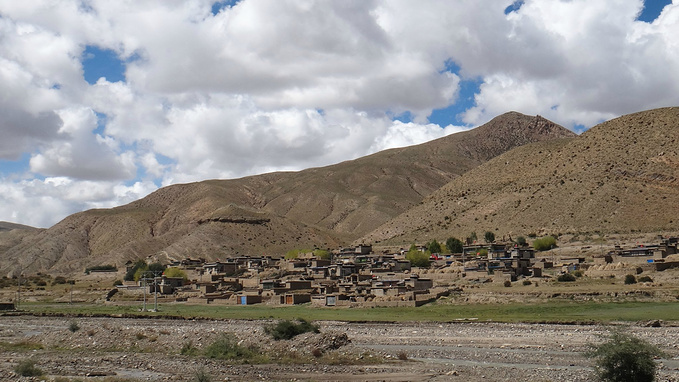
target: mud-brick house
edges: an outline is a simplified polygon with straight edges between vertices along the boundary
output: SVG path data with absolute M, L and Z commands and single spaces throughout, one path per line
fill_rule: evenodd
M 372 253 L 372 247 L 371 245 L 359 244 L 355 249 L 355 253 L 358 255 L 366 255 Z
M 280 296 L 280 304 L 285 305 L 291 305 L 298 304 L 307 303 L 311 302 L 312 298 L 310 293 L 287 293 Z
M 174 294 L 175 290 L 183 286 L 185 280 L 181 277 L 172 277 L 162 276 L 160 282 L 158 286 L 160 294 Z
M 298 259 L 293 260 L 288 260 L 280 267 L 288 272 L 293 273 L 306 273 L 306 270 L 309 264 L 308 260 Z
M 392 272 L 402 272 L 411 270 L 411 263 L 409 260 L 401 259 L 397 259 L 390 262 L 389 261 L 391 273 Z
M 341 279 L 349 276 L 357 272 L 357 266 L 352 262 L 343 262 L 341 263 L 334 264 L 328 267 L 330 278 L 338 279 L 337 278 Z
M 250 305 L 255 304 L 262 303 L 262 297 L 261 295 L 253 294 L 244 294 L 238 296 L 238 301 L 239 305 Z
M 339 289 L 336 281 L 323 281 L 318 283 L 318 291 L 320 295 L 325 295 L 329 294 L 338 293 Z
M 422 291 L 427 290 L 433 287 L 433 280 L 428 278 L 421 278 L 416 275 L 412 275 L 409 279 L 405 281 L 405 285 L 410 289 L 416 291 Z
M 203 265 L 203 270 L 205 274 L 210 275 L 228 275 L 236 273 L 238 269 L 238 264 L 235 262 L 215 262 L 213 263 L 207 263 Z
M 285 288 L 290 291 L 295 290 L 312 289 L 312 282 L 309 280 L 289 280 L 285 281 Z
M 515 247 L 511 249 L 510 254 L 511 258 L 516 259 L 534 259 L 535 257 L 535 249 L 528 247 Z

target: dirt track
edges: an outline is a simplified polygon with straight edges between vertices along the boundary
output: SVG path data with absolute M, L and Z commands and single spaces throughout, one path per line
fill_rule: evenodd
M 20 360 L 31 358 L 51 378 L 61 377 L 65 380 L 110 381 L 128 380 L 153 381 L 191 381 L 201 368 L 215 381 L 276 380 L 361 381 L 590 381 L 593 375 L 590 361 L 580 355 L 587 343 L 599 341 L 599 336 L 606 333 L 607 327 L 592 326 L 473 323 L 404 323 L 400 324 L 321 322 L 321 334 L 304 334 L 290 341 L 274 341 L 264 334 L 262 321 L 198 321 L 100 318 L 83 318 L 75 319 L 20 316 L 0 318 L 0 373 L 2 381 L 23 380 L 11 371 Z M 243 345 L 255 345 L 266 351 L 289 355 L 295 361 L 282 365 L 233 365 L 226 361 L 208 359 L 198 356 L 179 355 L 181 347 L 189 342 L 199 350 L 223 332 L 235 333 Z M 652 328 L 634 325 L 626 329 L 659 346 L 668 353 L 668 359 L 659 360 L 659 381 L 679 381 L 679 327 L 664 327 Z M 345 364 L 337 365 L 314 361 L 310 353 L 315 348 L 324 346 L 344 332 L 352 342 L 335 350 L 327 349 L 327 353 L 343 357 Z M 76 322 L 80 328 L 75 333 L 68 329 L 71 322 Z M 40 344 L 43 349 L 30 349 L 30 344 Z M 11 345 L 23 342 L 26 346 Z

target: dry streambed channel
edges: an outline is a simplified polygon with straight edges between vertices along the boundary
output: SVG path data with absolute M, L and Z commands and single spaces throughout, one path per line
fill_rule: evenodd
M 30 358 L 44 373 L 44 380 L 73 381 L 192 381 L 201 372 L 213 381 L 290 380 L 307 381 L 593 381 L 592 363 L 582 355 L 589 343 L 598 343 L 611 327 L 598 325 L 512 324 L 470 322 L 464 323 L 373 323 L 319 322 L 321 334 L 305 333 L 290 340 L 274 341 L 262 328 L 273 321 L 245 320 L 176 320 L 109 318 L 75 318 L 20 316 L 0 316 L 0 373 L 2 381 L 42 380 L 34 377 L 21 377 L 14 372 L 16 365 Z M 658 381 L 679 381 L 679 326 L 646 327 L 640 324 L 614 325 L 649 341 L 667 353 L 667 357 L 659 360 Z M 207 358 L 202 352 L 223 333 L 231 333 L 239 345 L 256 349 L 269 356 L 254 363 Z

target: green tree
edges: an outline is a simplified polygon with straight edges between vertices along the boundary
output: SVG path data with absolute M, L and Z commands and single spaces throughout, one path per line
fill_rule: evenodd
M 415 267 L 428 268 L 430 265 L 430 261 L 429 259 L 430 255 L 429 251 L 423 252 L 411 247 L 411 250 L 408 251 L 405 256 L 408 261 L 410 261 L 411 265 Z
M 484 238 L 487 243 L 491 243 L 495 241 L 495 235 L 494 233 L 490 231 L 486 231 L 484 234 Z
M 140 268 L 144 268 L 144 270 L 147 266 L 147 263 L 143 260 L 138 260 L 127 272 L 123 279 L 126 281 L 136 281 L 135 276 L 137 272 Z
M 527 241 L 525 237 L 523 236 L 518 236 L 516 239 L 516 243 L 520 246 L 525 246 L 527 245 Z
M 426 244 L 427 250 L 431 253 L 441 253 L 441 246 L 439 242 L 436 239 L 432 239 L 429 243 Z
M 463 250 L 463 245 L 462 241 L 454 237 L 451 237 L 446 240 L 446 246 L 451 253 L 461 253 Z
M 552 236 L 546 236 L 535 240 L 534 239 L 533 246 L 537 251 L 544 251 L 556 247 L 556 239 Z
M 154 263 L 153 263 L 148 266 L 147 271 L 148 271 L 161 274 L 165 271 L 166 267 L 166 266 L 158 262 Z
M 180 277 L 184 279 L 184 280 L 188 280 L 186 273 L 182 270 L 176 267 L 170 267 L 166 269 L 165 268 L 164 275 L 167 277 Z
M 315 256 L 320 259 L 324 259 L 326 260 L 330 259 L 330 252 L 326 250 L 319 249 L 315 249 L 313 252 L 314 256 Z
M 607 341 L 597 345 L 589 344 L 589 349 L 584 355 L 595 360 L 596 370 L 597 375 L 601 381 L 612 382 L 651 382 L 655 380 L 656 364 L 653 358 L 665 356 L 657 346 L 651 344 L 644 340 L 620 331 L 613 331 L 608 337 Z

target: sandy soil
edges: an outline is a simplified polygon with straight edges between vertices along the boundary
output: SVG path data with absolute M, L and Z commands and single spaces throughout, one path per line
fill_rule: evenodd
M 18 316 L 2 316 L 0 320 L 0 381 L 19 381 L 32 379 L 17 376 L 12 369 L 21 361 L 30 358 L 46 373 L 45 380 L 76 381 L 192 381 L 200 370 L 210 376 L 212 381 L 250 381 L 255 380 L 308 381 L 591 381 L 593 377 L 591 362 L 582 356 L 587 344 L 598 341 L 611 328 L 596 326 L 479 323 L 364 323 L 320 322 L 321 334 L 303 334 L 290 341 L 274 341 L 263 332 L 264 321 L 207 321 L 105 318 L 65 318 Z M 256 346 L 263 351 L 286 356 L 286 363 L 249 365 L 195 356 L 180 355 L 181 348 L 189 343 L 197 349 L 202 349 L 223 332 L 233 333 L 244 346 Z M 634 325 L 623 328 L 661 347 L 669 355 L 659 361 L 659 381 L 679 381 L 679 327 L 648 327 Z M 318 359 L 310 355 L 314 349 L 322 349 L 325 355 Z M 80 328 L 73 332 L 68 328 L 74 321 Z M 345 345 L 345 334 L 351 342 Z

